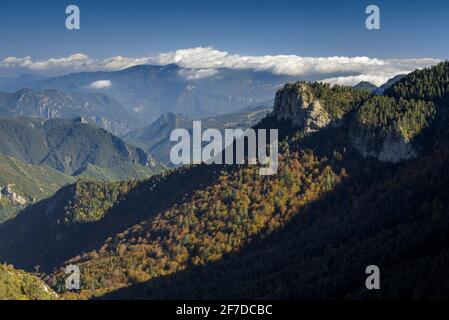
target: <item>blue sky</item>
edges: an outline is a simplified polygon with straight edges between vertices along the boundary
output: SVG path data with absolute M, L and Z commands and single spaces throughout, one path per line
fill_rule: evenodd
M 347 1 L 325 1 L 321 0 L 295 1 L 232 0 L 222 1 L 206 0 L 158 1 L 129 0 L 125 1 L 88 0 L 68 1 L 0 1 L 0 56 L 25 56 L 30 55 L 34 58 L 47 58 L 81 52 L 97 57 L 118 55 L 141 56 L 183 48 L 202 46 L 213 46 L 218 49 L 246 55 L 293 54 L 304 56 L 331 56 L 335 55 L 352 56 L 360 55 L 383 58 L 408 58 L 424 57 L 449 58 L 449 2 L 441 0 L 411 1 Z M 364 10 L 369 3 L 380 6 L 382 30 L 370 32 L 364 28 L 365 15 Z M 65 29 L 65 7 L 69 4 L 77 4 L 81 10 L 81 31 L 69 31 Z

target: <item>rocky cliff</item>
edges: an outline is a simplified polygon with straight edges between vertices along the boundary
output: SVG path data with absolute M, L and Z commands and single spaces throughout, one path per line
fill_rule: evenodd
M 417 155 L 417 151 L 410 141 L 393 132 L 388 132 L 382 136 L 377 136 L 373 131 L 365 130 L 359 131 L 350 131 L 350 140 L 353 147 L 357 150 L 365 157 L 373 157 L 380 161 L 385 162 L 395 163 L 413 158 Z
M 306 133 L 312 133 L 329 126 L 345 126 L 349 145 L 354 148 L 365 157 L 373 157 L 380 161 L 394 163 L 412 158 L 418 155 L 422 146 L 416 141 L 416 137 L 420 136 L 425 128 L 429 126 L 435 116 L 435 107 L 432 103 L 416 100 L 397 99 L 390 97 L 376 96 L 367 91 L 341 86 L 330 86 L 325 84 L 299 82 L 286 85 L 277 92 L 272 115 L 276 120 L 286 122 Z
M 352 145 L 365 157 L 371 156 L 381 161 L 395 163 L 401 161 L 410 159 L 418 155 L 420 150 L 423 148 L 422 141 L 418 142 L 417 138 L 423 135 L 424 131 L 432 122 L 436 112 L 434 104 L 421 101 L 400 99 L 400 101 L 390 97 L 382 97 L 374 96 L 366 102 L 360 107 L 352 118 L 349 130 L 349 135 Z
M 315 95 L 313 91 L 309 85 L 305 83 L 296 83 L 294 84 L 287 84 L 283 89 L 279 90 L 276 94 L 273 113 L 277 120 L 291 122 L 292 125 L 296 127 L 301 128 L 307 133 L 314 132 L 327 126 L 331 122 L 331 118 L 325 109 L 323 108 L 322 103 Z

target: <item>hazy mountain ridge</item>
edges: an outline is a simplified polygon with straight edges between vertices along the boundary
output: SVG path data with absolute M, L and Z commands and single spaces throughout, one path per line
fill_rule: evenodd
M 4 77 L 0 78 L 0 91 L 4 91 L 10 93 L 12 93 L 20 89 L 27 88 L 29 83 L 32 83 L 36 81 L 41 81 L 49 78 L 48 76 L 29 73 L 23 73 L 15 77 Z
M 124 139 L 132 144 L 140 147 L 148 152 L 158 161 L 167 165 L 171 165 L 169 157 L 171 148 L 176 142 L 170 142 L 170 135 L 173 130 L 178 128 L 182 128 L 191 132 L 193 119 L 189 119 L 183 115 L 176 115 L 172 113 L 165 113 L 149 126 L 144 128 L 132 131 L 125 135 Z M 244 130 L 250 128 L 256 124 L 270 112 L 272 108 L 270 107 L 259 106 L 250 108 L 237 112 L 213 117 L 209 117 L 198 119 L 201 123 L 203 131 L 209 128 L 221 130 L 228 129 L 235 129 L 239 128 Z
M 0 93 L 0 116 L 9 117 L 17 116 L 30 117 L 49 119 L 60 118 L 69 119 L 81 117 L 88 121 L 117 135 L 123 134 L 132 129 L 139 127 L 140 121 L 134 114 L 128 111 L 114 99 L 101 93 L 93 92 L 74 92 L 66 93 L 55 90 L 49 90 L 35 91 L 28 89 L 22 89 L 13 93 Z
M 408 75 L 403 74 L 405 75 L 398 75 L 390 79 L 384 84 L 375 89 L 374 92 L 376 94 L 382 95 L 386 89 L 387 89 L 394 85 L 394 84 L 402 79 Z
M 193 118 L 200 118 L 235 112 L 245 107 L 270 100 L 279 86 L 286 82 L 296 80 L 296 77 L 280 76 L 267 72 L 249 70 L 216 69 L 212 75 L 205 77 L 200 75 L 199 70 L 182 68 L 174 64 L 161 66 L 147 65 L 141 65 L 118 71 L 108 72 L 84 72 L 55 77 L 26 83 L 27 86 L 35 90 L 54 89 L 68 93 L 76 91 L 83 92 L 97 92 L 106 94 L 112 97 L 125 107 L 130 113 L 134 114 L 147 125 L 154 121 L 165 112 L 171 112 L 175 114 L 185 114 Z M 98 81 L 109 81 L 111 85 L 104 88 L 94 89 L 91 85 Z M 17 90 L 21 89 L 20 85 L 9 89 Z

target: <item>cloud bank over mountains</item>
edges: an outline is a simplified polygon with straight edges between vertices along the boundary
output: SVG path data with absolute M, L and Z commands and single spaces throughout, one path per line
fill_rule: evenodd
M 209 47 L 198 47 L 196 48 L 182 49 L 153 56 L 136 58 L 120 56 L 116 56 L 102 59 L 93 58 L 81 53 L 73 54 L 69 56 L 44 60 L 33 60 L 32 56 L 22 57 L 6 57 L 0 61 L 0 68 L 20 68 L 35 71 L 64 71 L 68 72 L 87 71 L 113 71 L 123 69 L 137 65 L 146 64 L 164 65 L 174 63 L 189 70 L 183 74 L 188 80 L 193 80 L 216 75 L 219 68 L 242 69 L 250 69 L 269 72 L 279 75 L 298 76 L 323 75 L 322 81 L 332 83 L 352 85 L 362 81 L 369 81 L 375 84 L 380 85 L 396 75 L 408 73 L 416 69 L 430 66 L 439 63 L 440 59 L 428 58 L 404 59 L 384 59 L 364 57 L 345 57 L 341 56 L 329 57 L 303 57 L 295 55 L 281 55 L 247 56 L 222 51 Z M 328 74 L 342 74 L 342 76 L 327 78 Z
M 52 58 L 45 60 L 34 61 L 31 56 L 19 58 L 15 57 L 7 57 L 0 61 L 0 68 L 24 68 L 35 71 L 67 70 L 68 71 L 112 71 L 126 68 L 137 65 L 150 63 L 150 58 L 129 58 L 121 56 L 117 56 L 103 59 L 95 59 L 81 53 L 77 53 L 66 57 Z

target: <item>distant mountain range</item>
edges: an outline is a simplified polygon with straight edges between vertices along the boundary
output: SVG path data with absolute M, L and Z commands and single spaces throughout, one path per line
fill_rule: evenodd
M 209 70 L 187 69 L 174 64 L 161 66 L 141 65 L 122 70 L 110 72 L 83 72 L 54 77 L 45 77 L 29 74 L 22 75 L 15 79 L 4 79 L 0 81 L 0 90 L 8 93 L 0 93 L 0 115 L 13 116 L 19 115 L 32 117 L 55 118 L 70 118 L 81 117 L 121 137 L 131 131 L 150 125 L 166 112 L 183 115 L 190 119 L 197 119 L 238 112 L 250 106 L 265 105 L 271 102 L 275 93 L 284 83 L 298 81 L 297 77 L 277 75 L 272 73 L 250 70 L 238 70 L 223 68 Z M 379 88 L 368 82 L 361 82 L 356 87 L 361 89 L 375 90 L 378 94 L 403 76 L 398 76 Z M 316 80 L 314 76 L 308 76 L 301 80 Z
M 11 92 L 17 91 L 20 89 L 29 87 L 26 85 L 35 81 L 45 80 L 43 79 L 47 79 L 50 77 L 35 74 L 27 73 L 23 73 L 16 77 L 0 77 L 0 91 L 4 91 Z
M 192 131 L 192 120 L 182 115 L 176 115 L 170 112 L 164 114 L 149 126 L 139 129 L 130 132 L 124 136 L 125 140 L 132 144 L 140 147 L 147 151 L 158 161 L 167 165 L 171 165 L 169 157 L 171 147 L 177 142 L 170 142 L 170 133 L 177 128 L 183 128 Z M 238 112 L 212 117 L 208 117 L 200 119 L 203 130 L 210 128 L 214 128 L 219 130 L 223 130 L 228 128 L 233 129 L 239 128 L 244 130 L 252 127 L 271 112 L 272 107 L 259 106 L 248 108 Z
M 142 123 L 136 115 L 130 112 L 114 99 L 101 93 L 93 92 L 77 92 L 65 93 L 55 90 L 34 91 L 29 89 L 22 89 L 13 93 L 0 93 L 0 116 L 7 117 L 12 117 L 19 116 L 52 119 L 59 118 L 68 119 L 81 117 L 88 121 L 117 135 L 123 134 L 142 125 Z
M 130 113 L 135 115 L 147 125 L 154 121 L 164 113 L 184 114 L 191 118 L 201 118 L 235 112 L 251 105 L 255 105 L 270 101 L 279 87 L 286 82 L 298 80 L 294 77 L 277 75 L 272 73 L 249 70 L 217 69 L 208 73 L 201 70 L 183 68 L 173 64 L 163 66 L 141 65 L 114 72 L 90 72 L 74 73 L 62 76 L 34 80 L 27 77 L 22 81 L 18 80 L 0 83 L 0 91 L 14 92 L 25 87 L 40 91 L 52 89 L 71 94 L 75 92 L 92 93 L 103 93 L 113 98 L 126 108 Z
M 387 82 L 376 89 L 375 88 L 374 93 L 379 94 L 383 94 L 385 90 L 391 87 L 405 77 L 407 76 L 405 75 L 398 75 L 388 80 Z
M 405 77 L 407 76 L 403 74 L 404 75 L 398 75 L 390 79 L 385 83 L 378 87 L 374 84 L 366 81 L 363 81 L 354 86 L 354 88 L 371 91 L 372 92 L 378 95 L 383 95 L 384 91 L 391 87 L 396 83 Z

